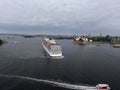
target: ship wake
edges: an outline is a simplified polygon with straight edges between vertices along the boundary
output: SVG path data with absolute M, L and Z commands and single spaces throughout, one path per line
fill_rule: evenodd
M 95 86 L 94 87 L 90 86 L 78 85 L 66 83 L 54 81 L 41 79 L 34 78 L 30 77 L 26 77 L 14 75 L 0 75 L 0 77 L 12 78 L 21 79 L 33 81 L 46 83 L 47 84 L 53 85 L 64 88 L 78 90 L 97 90 Z

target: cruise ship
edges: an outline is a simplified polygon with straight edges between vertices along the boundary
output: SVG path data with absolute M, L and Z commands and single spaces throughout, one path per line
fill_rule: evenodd
M 62 52 L 60 44 L 57 44 L 55 40 L 51 38 L 50 39 L 48 38 L 43 38 L 42 43 L 42 45 L 44 49 L 48 54 L 50 57 L 56 57 L 63 58 Z

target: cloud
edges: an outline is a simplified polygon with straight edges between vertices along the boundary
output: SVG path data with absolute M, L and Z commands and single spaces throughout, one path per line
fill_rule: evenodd
M 11 0 L 4 0 L 6 1 L 1 1 L 0 9 L 1 17 L 3 20 L 3 21 L 17 23 L 21 23 L 21 22 L 25 23 L 29 23 L 30 21 L 36 24 L 36 23 L 41 24 L 41 22 L 46 23 L 64 23 L 72 23 L 77 21 L 78 23 L 78 20 L 85 21 L 83 20 L 89 19 L 89 17 L 87 13 L 90 9 L 95 7 L 96 3 L 95 2 L 93 3 L 89 2 L 89 0 L 79 0 L 81 1 L 75 0 L 43 0 Z
M 49 25 L 57 27 L 68 27 L 67 29 L 87 32 L 97 32 L 97 31 L 101 32 L 100 30 L 101 29 L 106 30 L 102 32 L 106 32 L 109 33 L 108 29 L 112 30 L 109 32 L 113 32 L 113 30 L 114 30 L 118 31 L 120 28 L 120 5 L 120 1 L 118 0 L 76 0 L 0 0 L 0 23 L 15 24 L 21 25 L 19 24 L 27 25 L 31 25 L 36 26 L 34 25 L 46 26 L 44 25 L 49 26 Z

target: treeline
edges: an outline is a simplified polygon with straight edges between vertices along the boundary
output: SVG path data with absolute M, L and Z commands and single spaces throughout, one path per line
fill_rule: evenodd
M 64 35 L 20 35 L 25 38 L 29 38 L 42 37 L 47 37 L 57 39 L 74 39 L 74 36 Z
M 47 37 L 57 39 L 74 39 L 74 38 L 79 36 L 72 35 L 21 35 L 25 38 L 29 38 L 40 37 Z M 80 36 L 81 37 L 85 37 L 89 39 L 91 39 L 95 42 L 111 42 L 111 39 L 112 37 L 108 35 L 104 36 L 90 36 L 92 37 L 86 36 Z
M 100 37 L 99 36 L 93 37 L 88 38 L 94 40 L 92 41 L 101 42 L 111 42 L 112 37 L 111 37 L 107 35 L 108 36 Z

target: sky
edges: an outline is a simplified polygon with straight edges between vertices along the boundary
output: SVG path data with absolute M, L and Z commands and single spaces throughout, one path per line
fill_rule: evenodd
M 120 0 L 0 0 L 0 33 L 8 33 L 27 34 L 73 34 L 71 35 L 78 34 L 82 34 L 80 35 L 88 34 L 97 35 L 102 34 L 107 35 L 105 34 L 116 35 L 120 35 Z

